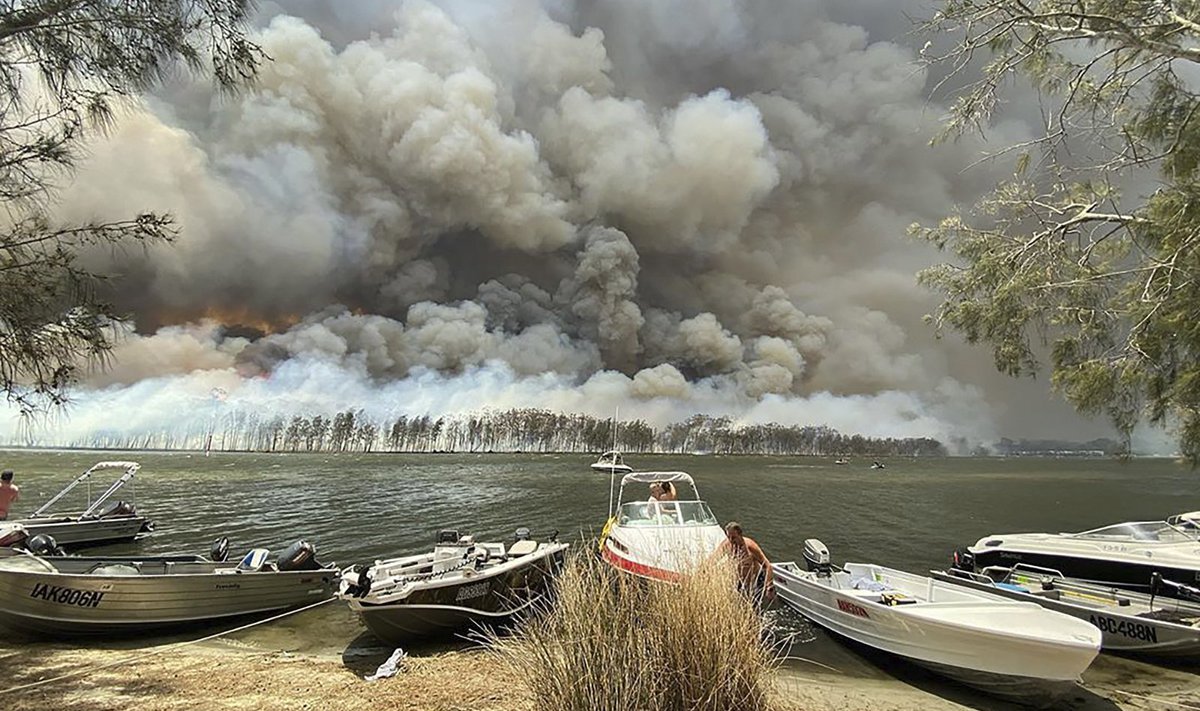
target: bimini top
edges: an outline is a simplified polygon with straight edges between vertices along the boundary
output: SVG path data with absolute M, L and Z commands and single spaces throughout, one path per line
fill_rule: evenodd
M 104 469 L 122 469 L 131 470 L 135 472 L 140 470 L 140 464 L 135 462 L 117 461 L 106 461 L 98 463 L 91 467 L 88 471 L 92 472 Z
M 684 472 L 634 472 L 624 475 L 621 483 L 623 487 L 627 483 L 643 483 L 648 484 L 656 482 L 683 482 L 695 486 L 694 481 L 690 475 Z

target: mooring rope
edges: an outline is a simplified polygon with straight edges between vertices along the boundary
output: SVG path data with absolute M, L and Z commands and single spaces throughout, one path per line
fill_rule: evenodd
M 1110 695 L 1118 695 L 1125 696 L 1143 703 L 1150 703 L 1160 705 L 1165 705 L 1185 709 L 1190 709 L 1194 711 L 1200 708 L 1196 703 L 1188 703 L 1116 689 L 1106 690 L 1092 688 L 1080 683 L 1080 686 L 1090 692 L 1106 698 Z
M 336 600 L 334 596 L 309 605 L 282 613 L 260 620 L 193 640 L 187 640 L 158 647 L 106 664 L 87 668 L 66 674 L 0 690 L 0 696 L 34 688 L 60 681 L 81 676 L 137 661 L 160 654 L 171 652 L 184 647 L 216 639 L 229 634 L 235 633 L 306 611 Z

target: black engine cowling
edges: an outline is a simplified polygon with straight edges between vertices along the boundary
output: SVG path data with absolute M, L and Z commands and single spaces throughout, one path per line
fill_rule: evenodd
M 321 566 L 317 563 L 315 547 L 306 541 L 301 540 L 294 543 L 282 552 L 275 563 L 279 571 L 319 570 Z
M 213 542 L 210 549 L 210 560 L 217 562 L 223 562 L 227 560 L 229 548 L 229 541 L 227 537 L 221 537 Z
M 64 555 L 63 549 L 59 547 L 55 539 L 50 534 L 38 534 L 30 538 L 26 543 L 27 550 L 35 555 L 42 556 L 59 556 Z
M 372 583 L 370 575 L 370 564 L 360 564 L 352 568 L 352 572 L 357 571 L 357 576 L 353 577 L 347 585 L 346 589 L 346 593 L 353 597 L 359 598 L 367 596 L 370 591 Z

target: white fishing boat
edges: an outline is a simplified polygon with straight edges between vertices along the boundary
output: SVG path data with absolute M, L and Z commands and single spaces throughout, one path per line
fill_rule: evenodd
M 154 528 L 152 522 L 138 512 L 132 496 L 132 483 L 141 466 L 137 462 L 105 461 L 96 464 L 84 472 L 28 517 L 0 522 L 0 546 L 17 546 L 38 535 L 51 535 L 59 544 L 69 548 L 87 545 L 97 545 L 132 540 Z M 55 513 L 52 508 L 79 486 L 87 483 L 87 505 L 81 513 Z M 92 498 L 91 481 L 94 474 L 108 470 L 121 470 L 122 475 L 97 497 Z M 129 500 L 114 500 L 114 496 L 128 484 L 131 492 Z
M 1101 632 L 1088 623 L 1029 602 L 1021 602 L 877 565 L 850 563 L 839 569 L 830 565 L 828 550 L 816 538 L 805 541 L 805 569 L 791 562 L 774 565 L 777 597 L 817 624 L 850 640 L 905 658 L 968 685 L 1002 697 L 1022 701 L 1046 702 L 1070 691 L 1100 650 Z
M 624 463 L 622 454 L 617 451 L 613 450 L 602 453 L 596 461 L 590 465 L 592 470 L 597 472 L 604 473 L 626 474 L 633 471 L 632 467 Z
M 978 573 L 951 568 L 944 571 L 932 571 L 931 575 L 938 579 L 1012 599 L 1029 601 L 1088 622 L 1101 630 L 1104 651 L 1179 658 L 1200 658 L 1200 604 L 1155 594 L 1151 595 L 1091 584 L 1065 577 L 1058 571 L 1018 564 L 1013 567 L 989 567 Z M 1191 595 L 1200 597 L 1200 590 L 1192 589 Z M 1161 580 L 1160 585 L 1170 587 L 1171 583 Z
M 685 472 L 640 472 L 627 474 L 622 478 L 616 498 L 610 501 L 610 516 L 601 537 L 600 547 L 603 559 L 622 571 L 650 579 L 670 581 L 697 568 L 725 539 L 724 531 L 706 503 L 701 500 L 692 477 Z M 645 500 L 623 502 L 630 485 L 635 485 L 640 495 L 641 487 L 668 481 L 682 495 L 681 484 L 690 488 L 692 498 L 669 501 Z
M 339 595 L 378 639 L 397 645 L 476 628 L 503 626 L 534 607 L 549 594 L 552 578 L 562 569 L 569 545 L 558 541 L 556 531 L 544 541 L 531 540 L 529 529 L 523 528 L 516 531 L 516 540 L 506 547 L 503 542 L 475 542 L 473 537 L 451 530 L 440 531 L 433 552 L 377 561 L 372 564 L 348 568 L 344 571 Z
M 1185 585 L 1195 585 L 1200 579 L 1200 511 L 1176 515 L 1160 521 L 1129 521 L 1075 533 L 1040 533 L 994 534 L 983 537 L 965 551 L 956 552 L 956 567 L 978 571 L 992 566 L 1010 567 L 1020 563 L 1059 571 L 1066 576 L 1085 582 L 1117 587 L 1147 593 L 1154 573 L 1166 580 Z M 1174 596 L 1175 590 L 1166 590 L 1164 594 Z

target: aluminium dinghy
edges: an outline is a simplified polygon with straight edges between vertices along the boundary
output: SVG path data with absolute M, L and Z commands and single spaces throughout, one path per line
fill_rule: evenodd
M 0 522 L 0 546 L 18 546 L 38 535 L 51 535 L 59 544 L 69 548 L 90 545 L 99 545 L 132 540 L 154 528 L 152 522 L 138 512 L 131 496 L 129 500 L 114 500 L 115 495 L 128 484 L 132 492 L 133 481 L 141 466 L 135 462 L 105 461 L 94 465 L 80 475 L 28 517 Z M 52 508 L 82 484 L 86 484 L 88 493 L 86 508 L 80 513 L 55 513 Z M 97 472 L 118 470 L 123 473 L 101 494 L 94 499 L 91 494 L 91 479 Z
M 1073 690 L 1078 679 L 1100 651 L 1100 631 L 1086 622 L 1025 602 L 1019 602 L 877 565 L 848 563 L 842 569 L 830 565 L 828 550 L 815 538 L 804 543 L 805 569 L 791 562 L 774 565 L 776 593 L 781 600 L 817 624 L 850 640 L 896 655 L 988 693 L 1024 702 L 1047 703 Z
M 377 638 L 395 645 L 487 627 L 502 627 L 535 607 L 550 591 L 552 578 L 562 569 L 569 544 L 557 541 L 557 531 L 543 541 L 534 541 L 526 527 L 516 530 L 516 541 L 507 546 L 501 542 L 476 542 L 473 537 L 454 530 L 439 531 L 433 552 L 377 561 L 370 565 L 352 566 L 344 571 L 339 595 Z
M 226 561 L 227 539 L 216 541 L 211 558 L 193 556 L 121 557 L 85 557 L 50 555 L 57 545 L 45 535 L 31 540 L 31 547 L 47 555 L 5 548 L 0 554 L 0 626 L 31 637 L 139 634 L 299 608 L 334 596 L 340 574 L 335 567 L 318 564 L 313 546 L 301 540 L 272 560 L 267 549 L 253 549 L 240 560 Z

